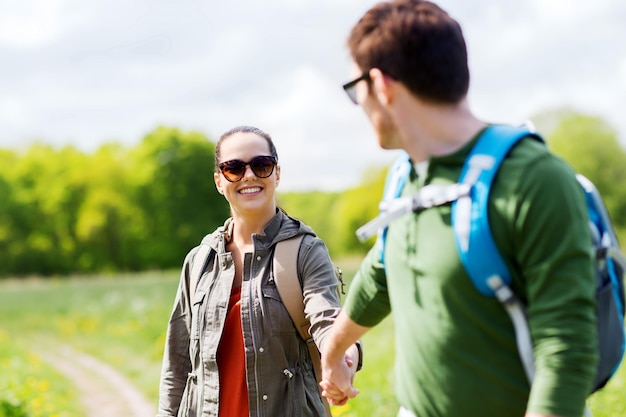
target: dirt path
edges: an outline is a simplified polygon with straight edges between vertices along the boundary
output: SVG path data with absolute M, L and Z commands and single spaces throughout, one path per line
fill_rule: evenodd
M 122 374 L 110 366 L 90 356 L 75 350 L 69 346 L 63 345 L 56 350 L 41 351 L 37 352 L 40 357 L 57 369 L 75 383 L 86 411 L 86 417 L 154 417 L 156 413 L 154 405 Z

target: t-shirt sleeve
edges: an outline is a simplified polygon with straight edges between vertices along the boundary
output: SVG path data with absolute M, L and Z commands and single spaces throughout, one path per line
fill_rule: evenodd
M 376 244 L 369 252 L 363 261 L 357 273 L 350 284 L 344 306 L 344 310 L 353 321 L 361 326 L 372 327 L 381 322 L 390 312 L 390 304 L 388 294 L 386 276 L 383 264 L 380 261 L 380 252 Z

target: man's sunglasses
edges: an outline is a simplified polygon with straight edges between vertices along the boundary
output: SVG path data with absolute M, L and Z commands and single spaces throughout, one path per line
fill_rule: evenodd
M 273 156 L 256 156 L 248 162 L 236 159 L 223 162 L 218 165 L 218 167 L 223 176 L 230 182 L 238 182 L 244 177 L 246 170 L 246 166 L 250 166 L 253 173 L 259 178 L 267 178 L 272 174 L 277 162 L 276 158 Z
M 370 80 L 369 71 L 365 71 L 361 76 L 347 83 L 342 86 L 344 90 L 350 99 L 354 104 L 358 104 L 357 100 L 356 89 L 356 85 L 361 81 L 367 80 L 368 81 Z

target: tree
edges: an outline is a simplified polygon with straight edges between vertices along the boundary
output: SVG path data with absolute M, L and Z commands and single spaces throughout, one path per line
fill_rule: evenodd
M 281 193 L 277 197 L 278 206 L 285 210 L 291 216 L 300 219 L 313 229 L 318 236 L 325 241 L 330 251 L 335 250 L 334 246 L 335 240 L 334 219 L 336 212 L 336 207 L 342 193 L 335 192 L 309 191 L 311 192 L 295 192 Z
M 176 129 L 161 127 L 145 136 L 142 142 L 133 150 L 131 163 L 133 168 L 134 182 L 133 202 L 143 211 L 144 228 L 142 235 L 141 263 L 146 267 L 167 268 L 180 265 L 186 252 L 200 242 L 201 238 L 223 222 L 229 213 L 228 204 L 217 191 L 213 179 L 215 145 L 203 135 L 195 132 L 183 133 Z
M 360 242 L 355 235 L 356 230 L 379 214 L 379 204 L 382 197 L 385 181 L 387 168 L 374 167 L 366 171 L 363 177 L 362 183 L 358 186 L 343 193 L 337 208 L 336 213 L 334 227 L 337 238 L 337 244 L 342 254 L 362 254 L 367 252 L 373 244 L 375 239 L 371 238 L 366 242 Z
M 102 146 L 91 156 L 88 167 L 83 166 L 75 170 L 76 175 L 80 174 L 84 182 L 81 203 L 75 209 L 76 223 L 75 227 L 77 244 L 76 264 L 75 268 L 80 271 L 127 270 L 141 270 L 140 257 L 142 232 L 144 225 L 144 214 L 132 199 L 133 170 L 129 163 L 128 151 L 119 144 L 111 143 Z M 75 178 L 69 183 L 82 181 Z
M 14 154 L 11 168 L 5 169 L 5 180 L 8 185 L 6 213 L 11 220 L 7 233 L 4 237 L 7 257 L 7 263 L 11 265 L 9 271 L 15 273 L 34 273 L 47 274 L 69 272 L 73 267 L 73 257 L 76 246 L 73 231 L 75 208 L 81 198 L 81 187 L 76 188 L 68 180 L 77 161 L 82 160 L 85 156 L 72 147 L 68 147 L 58 152 L 48 145 L 34 143 L 21 155 Z
M 92 155 L 82 153 L 71 146 L 59 149 L 37 142 L 20 154 L 9 151 L 0 151 L 0 162 L 4 168 L 0 176 L 0 250 L 3 256 L 0 274 L 37 274 L 41 275 L 179 267 L 184 255 L 228 216 L 228 205 L 215 189 L 213 178 L 214 144 L 198 133 L 183 133 L 175 129 L 159 128 L 144 138 L 140 144 L 130 150 L 116 143 L 105 144 Z
M 600 118 L 569 111 L 559 111 L 551 114 L 557 114 L 556 122 L 552 123 L 553 128 L 546 134 L 546 139 L 550 148 L 570 164 L 578 172 L 590 179 L 596 186 L 601 194 L 614 223 L 617 229 L 623 232 L 626 231 L 626 191 L 623 186 L 626 176 L 626 171 L 623 167 L 626 163 L 626 153 L 618 141 L 616 131 L 606 122 Z
M 17 159 L 17 155 L 10 151 L 0 150 L 0 164 L 3 168 L 0 172 L 0 253 L 5 254 L 1 257 L 0 268 L 0 275 L 6 274 L 13 270 L 14 264 L 12 257 L 10 256 L 12 248 L 11 249 L 12 238 L 15 234 L 15 228 L 14 217 L 19 210 L 15 201 L 14 190 L 12 182 L 11 167 L 15 166 Z
M 374 239 L 364 243 L 357 240 L 355 233 L 356 229 L 378 215 L 378 207 L 382 194 L 386 172 L 385 168 L 374 167 L 366 172 L 360 185 L 342 192 L 323 192 L 319 191 L 282 193 L 278 197 L 279 206 L 286 210 L 289 215 L 301 219 L 308 225 L 313 228 L 317 235 L 324 240 L 332 256 L 356 254 L 364 254 L 372 246 Z
M 623 167 L 626 162 L 626 153 L 617 140 L 617 134 L 607 123 L 598 118 L 575 114 L 563 119 L 548 139 L 550 147 L 572 165 L 576 171 L 586 176 L 595 184 L 602 195 L 609 210 L 618 219 L 620 224 L 625 224 L 626 220 L 623 203 L 625 195 L 622 184 L 626 178 L 626 172 Z

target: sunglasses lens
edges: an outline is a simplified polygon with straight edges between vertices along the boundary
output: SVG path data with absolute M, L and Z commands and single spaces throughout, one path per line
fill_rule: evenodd
M 252 159 L 249 163 L 250 167 L 255 175 L 260 178 L 265 178 L 269 177 L 272 173 L 276 162 L 274 157 L 268 156 L 259 156 Z
M 236 182 L 242 179 L 245 173 L 246 164 L 242 161 L 238 160 L 234 160 L 232 161 L 228 161 L 224 163 L 220 164 L 219 168 L 224 176 L 227 180 L 232 182 Z
M 273 156 L 257 156 L 247 163 L 240 160 L 233 160 L 224 162 L 218 165 L 219 169 L 226 179 L 231 182 L 238 182 L 244 177 L 247 165 L 249 165 L 253 173 L 259 178 L 268 178 L 272 173 L 276 164 L 276 158 Z
M 356 90 L 355 86 L 353 86 L 345 90 L 350 99 L 354 104 L 357 104 Z

